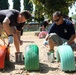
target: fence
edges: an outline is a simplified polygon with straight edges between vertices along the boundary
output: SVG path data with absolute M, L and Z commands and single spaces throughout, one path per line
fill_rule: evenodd
M 25 31 L 38 31 L 40 26 L 41 25 L 25 25 L 24 30 Z M 47 31 L 48 29 L 50 25 L 48 25 L 47 27 Z
M 38 25 L 25 25 L 24 30 L 25 31 L 37 31 L 38 30 L 40 26 Z

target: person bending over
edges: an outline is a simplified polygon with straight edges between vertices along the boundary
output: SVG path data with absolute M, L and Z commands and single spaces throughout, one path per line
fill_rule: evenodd
M 31 13 L 29 11 L 25 10 L 21 12 L 17 11 L 19 10 L 11 9 L 12 10 L 7 9 L 5 10 L 0 10 L 0 35 L 3 29 L 4 29 L 8 36 L 8 43 L 12 44 L 13 42 L 13 38 L 14 40 L 14 42 L 16 49 L 17 52 L 20 52 L 20 45 L 22 45 L 22 41 L 20 39 L 20 35 L 19 35 L 21 31 L 22 27 L 23 29 L 24 23 L 25 22 L 29 19 L 31 18 Z

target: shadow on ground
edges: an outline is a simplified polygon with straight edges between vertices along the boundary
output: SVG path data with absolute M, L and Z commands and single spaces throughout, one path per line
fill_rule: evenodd
M 34 43 L 34 41 L 23 41 L 23 43 Z
M 15 68 L 15 62 L 6 62 L 4 69 L 0 69 L 0 73 L 1 72 L 3 73 L 8 72 L 8 73 L 14 70 Z
M 49 68 L 47 64 L 40 63 L 40 67 L 39 72 L 42 73 L 48 73 L 50 70 L 53 71 L 57 70 L 59 68 L 50 67 Z
M 59 68 L 48 67 L 48 65 L 46 64 L 40 63 L 40 65 L 39 70 L 34 71 L 33 69 L 33 71 L 29 71 L 29 72 L 33 72 L 44 73 L 48 73 L 50 70 L 53 71 L 57 70 Z

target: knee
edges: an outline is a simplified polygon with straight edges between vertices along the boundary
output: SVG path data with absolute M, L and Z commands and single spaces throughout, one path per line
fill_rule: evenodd
M 59 36 L 55 33 L 51 33 L 49 37 L 51 38 Z

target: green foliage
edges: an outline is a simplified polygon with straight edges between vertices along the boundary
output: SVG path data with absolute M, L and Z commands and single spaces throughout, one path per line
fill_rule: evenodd
M 0 10 L 7 9 L 9 8 L 9 5 L 8 0 L 0 0 Z
M 33 10 L 33 6 L 32 2 L 31 2 L 28 0 L 24 0 L 24 10 L 29 10 L 31 13 Z
M 37 22 L 38 20 L 39 22 L 44 20 L 43 11 L 44 13 L 44 8 L 39 6 L 40 5 L 36 5 L 35 16 L 37 18 Z
M 21 9 L 20 10 L 21 5 L 20 0 L 13 0 L 13 9 L 16 9 L 20 11 Z
M 62 14 L 68 15 L 69 10 L 68 7 L 72 5 L 72 3 L 73 5 L 76 0 L 33 0 L 33 2 L 36 6 L 36 11 L 37 9 L 38 13 L 40 13 L 41 16 L 43 12 L 45 14 L 43 15 L 48 15 L 48 18 L 52 19 L 52 13 L 55 11 L 62 11 L 64 13 Z M 39 14 L 36 14 L 37 17 Z
M 76 15 L 75 13 L 72 17 L 72 19 L 76 20 Z

